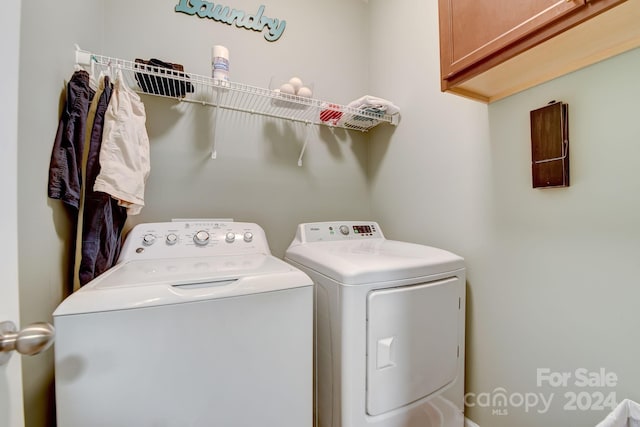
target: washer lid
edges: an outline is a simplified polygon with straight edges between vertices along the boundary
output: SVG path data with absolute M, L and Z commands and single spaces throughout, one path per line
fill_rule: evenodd
M 52 315 L 56 316 L 137 308 L 223 298 L 282 290 L 313 285 L 311 279 L 302 272 L 274 256 L 261 254 L 251 255 L 144 260 L 125 262 L 117 265 L 90 282 L 63 301 Z
M 427 276 L 449 272 L 459 269 L 464 268 L 464 259 L 450 252 L 437 248 L 405 242 L 377 238 L 375 239 L 340 241 L 322 241 L 298 244 L 293 244 L 288 248 L 285 258 L 316 271 L 343 284 L 352 285 L 381 282 Z

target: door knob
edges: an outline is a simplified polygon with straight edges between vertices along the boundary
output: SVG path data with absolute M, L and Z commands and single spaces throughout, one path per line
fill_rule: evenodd
M 0 322 L 0 365 L 6 364 L 14 350 L 24 355 L 35 355 L 44 351 L 50 347 L 54 340 L 55 332 L 54 328 L 51 324 L 44 322 L 33 323 L 20 331 L 17 331 L 16 325 L 10 321 Z

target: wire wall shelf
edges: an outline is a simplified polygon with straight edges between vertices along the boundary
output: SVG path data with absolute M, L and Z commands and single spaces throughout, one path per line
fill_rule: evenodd
M 139 93 L 174 99 L 184 102 L 196 103 L 219 108 L 309 124 L 322 125 L 366 132 L 382 123 L 397 125 L 399 119 L 398 114 L 391 115 L 377 112 L 373 112 L 312 98 L 286 94 L 272 90 L 235 82 L 223 81 L 200 75 L 185 72 L 180 65 L 139 60 L 132 61 L 95 54 L 82 50 L 76 45 L 76 65 L 90 69 L 94 76 L 99 70 L 122 79 L 127 86 Z M 212 158 L 216 158 L 215 135 L 212 144 Z M 307 141 L 305 141 L 298 163 L 300 166 Z
M 165 68 L 151 64 L 131 61 L 94 54 L 80 50 L 76 50 L 76 61 L 78 65 L 91 67 L 96 66 L 113 74 L 119 70 L 127 85 L 137 92 L 176 99 L 182 101 L 196 103 L 254 114 L 306 123 L 338 127 L 352 130 L 367 131 L 382 123 L 397 124 L 397 115 L 380 114 L 316 99 L 280 93 L 276 91 L 235 82 L 227 82 L 174 69 Z

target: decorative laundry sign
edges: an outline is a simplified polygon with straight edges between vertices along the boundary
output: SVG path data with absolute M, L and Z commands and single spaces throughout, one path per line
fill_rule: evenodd
M 265 30 L 264 38 L 269 41 L 276 41 L 281 37 L 286 27 L 286 21 L 275 18 L 270 18 L 264 15 L 265 5 L 260 6 L 255 14 L 249 14 L 243 11 L 235 9 L 231 9 L 230 7 L 202 0 L 180 0 L 175 7 L 175 12 L 181 12 L 192 16 L 196 15 L 201 18 L 207 18 L 230 25 L 235 24 L 236 27 L 261 32 Z

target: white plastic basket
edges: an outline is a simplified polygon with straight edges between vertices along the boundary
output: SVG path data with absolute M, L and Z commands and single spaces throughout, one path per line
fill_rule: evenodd
M 602 421 L 595 427 L 640 427 L 640 404 L 629 399 L 625 399 Z

